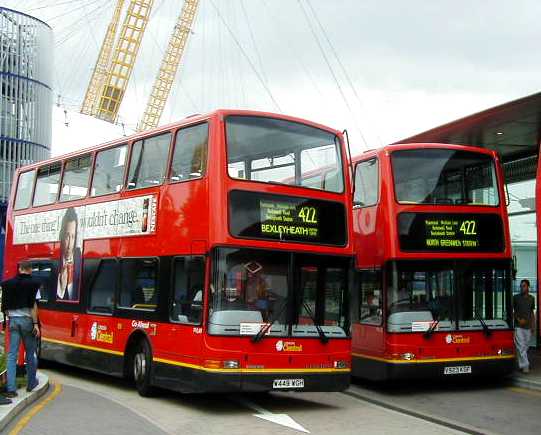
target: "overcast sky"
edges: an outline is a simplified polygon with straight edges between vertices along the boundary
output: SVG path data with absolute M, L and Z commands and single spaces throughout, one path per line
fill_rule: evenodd
M 355 151 L 382 145 L 507 101 L 540 91 L 541 85 L 541 59 L 537 55 L 541 32 L 541 2 L 534 0 L 492 1 L 434 0 L 203 0 L 170 98 L 162 118 L 163 123 L 177 120 L 194 113 L 203 113 L 218 108 L 248 108 L 296 115 L 340 129 L 348 128 Z M 53 119 L 53 155 L 114 138 L 134 128 L 142 114 L 167 41 L 182 4 L 182 0 L 154 0 L 154 10 L 120 114 L 124 127 L 113 127 L 77 114 L 116 0 L 2 0 L 2 5 L 28 13 L 50 23 L 55 35 L 55 62 L 54 93 L 61 106 L 55 108 Z

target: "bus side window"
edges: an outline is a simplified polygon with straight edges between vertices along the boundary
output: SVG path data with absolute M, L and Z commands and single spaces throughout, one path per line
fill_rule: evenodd
M 170 317 L 171 321 L 185 324 L 200 325 L 202 319 L 203 297 L 205 263 L 203 257 L 179 257 L 174 259 L 173 272 L 173 292 L 170 304 Z
M 153 311 L 157 308 L 158 290 L 157 278 L 158 274 L 158 261 L 154 258 L 129 258 L 121 260 L 121 287 L 119 307 L 126 308 L 149 310 Z
M 37 178 L 33 202 L 34 207 L 53 203 L 56 201 L 58 195 L 61 172 L 61 162 L 56 162 L 49 165 L 40 167 L 37 172 Z
M 205 123 L 179 130 L 176 135 L 175 146 L 171 166 L 170 181 L 184 181 L 190 179 L 199 178 L 205 175 L 206 170 L 208 139 L 208 125 Z
M 368 271 L 360 271 L 360 296 L 359 317 L 360 323 L 380 326 L 382 323 L 383 315 L 382 310 L 383 304 L 383 300 L 381 277 L 381 271 L 368 270 Z
M 66 201 L 78 199 L 86 197 L 88 189 L 88 184 L 92 162 L 91 154 L 86 156 L 78 157 L 68 160 L 65 165 L 60 197 L 60 201 Z
M 117 284 L 118 268 L 117 262 L 113 259 L 106 259 L 99 261 L 99 265 L 96 272 L 93 274 L 91 269 L 96 267 L 96 260 L 91 260 L 84 261 L 84 274 L 85 278 L 94 275 L 93 279 L 90 279 L 91 285 L 89 292 L 89 302 L 88 311 L 93 313 L 108 314 L 112 314 L 114 303 L 114 296 Z
M 26 208 L 30 206 L 32 193 L 34 185 L 34 181 L 36 173 L 36 170 L 32 170 L 20 174 L 19 177 L 16 194 L 14 209 L 18 210 Z
M 126 165 L 127 145 L 122 145 L 116 147 L 98 152 L 96 156 L 95 163 L 94 174 L 92 178 L 91 196 L 97 196 L 112 193 L 119 192 L 122 188 L 124 177 L 124 170 Z
M 358 163 L 355 170 L 355 180 L 354 205 L 364 207 L 376 205 L 378 201 L 379 182 L 378 163 L 376 158 Z
M 168 159 L 169 147 L 171 140 L 171 133 L 167 133 L 161 135 L 143 139 L 138 141 L 133 144 L 128 177 L 127 189 L 132 189 L 156 186 L 162 184 L 165 178 L 166 166 Z
M 56 288 L 56 267 L 54 262 L 50 261 L 40 261 L 31 261 L 32 267 L 32 277 L 41 283 L 36 299 L 42 304 L 55 300 Z

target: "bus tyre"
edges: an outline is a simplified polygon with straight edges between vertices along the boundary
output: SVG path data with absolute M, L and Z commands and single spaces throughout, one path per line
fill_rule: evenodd
M 144 397 L 148 397 L 152 395 L 153 391 L 153 387 L 151 385 L 151 368 L 152 360 L 150 346 L 146 340 L 140 340 L 136 345 L 133 353 L 132 364 L 132 372 L 137 390 L 140 395 Z

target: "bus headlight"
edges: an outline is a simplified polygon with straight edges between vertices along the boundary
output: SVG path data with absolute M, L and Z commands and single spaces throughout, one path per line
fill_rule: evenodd
M 223 363 L 223 367 L 226 369 L 236 369 L 240 368 L 240 364 L 238 360 L 225 360 Z
M 498 349 L 497 353 L 499 356 L 512 355 L 514 354 L 514 352 L 513 348 L 502 348 Z
M 334 368 L 339 369 L 343 369 L 348 367 L 348 365 L 346 361 L 342 360 L 337 360 L 335 361 L 334 362 Z
M 412 353 L 408 352 L 400 355 L 401 359 L 407 360 L 409 361 L 415 359 L 415 355 Z

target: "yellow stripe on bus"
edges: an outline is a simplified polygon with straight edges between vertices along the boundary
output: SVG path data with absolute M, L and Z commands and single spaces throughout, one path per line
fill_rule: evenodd
M 122 356 L 124 356 L 124 352 L 106 349 L 91 346 L 70 342 L 47 338 L 42 337 L 42 341 L 49 342 L 64 345 L 80 348 L 90 350 Z
M 363 354 L 356 353 L 352 353 L 352 357 L 357 357 L 369 359 L 395 364 L 425 363 L 450 362 L 472 361 L 485 360 L 494 360 L 511 359 L 515 358 L 515 355 L 489 356 L 470 357 L 448 358 L 415 359 L 411 360 L 395 359 L 389 359 Z
M 346 368 L 339 369 L 331 368 L 296 369 L 283 369 L 279 368 L 275 369 L 227 369 L 209 368 L 198 365 L 177 361 L 154 357 L 153 361 L 171 365 L 180 366 L 208 372 L 231 373 L 303 373 L 349 373 L 352 369 Z M 80 348 L 90 350 L 122 356 L 124 356 L 123 352 L 105 349 L 69 342 L 47 338 L 42 338 L 43 341 Z
M 340 369 L 330 368 L 297 369 L 293 368 L 289 369 L 284 368 L 268 369 L 260 368 L 262 369 L 247 369 L 243 368 L 235 369 L 227 369 L 209 368 L 198 365 L 154 357 L 153 361 L 171 365 L 174 365 L 184 367 L 191 368 L 208 372 L 229 373 L 348 373 L 352 370 L 349 368 L 344 368 Z

